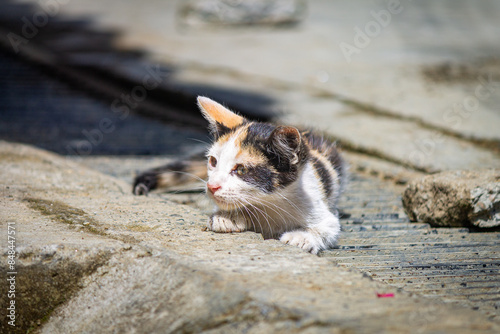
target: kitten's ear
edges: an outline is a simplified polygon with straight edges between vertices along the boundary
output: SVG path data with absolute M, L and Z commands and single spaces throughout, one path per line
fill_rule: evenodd
M 197 99 L 199 107 L 204 117 L 209 121 L 211 129 L 216 138 L 227 132 L 237 127 L 242 124 L 245 120 L 244 118 L 234 113 L 220 104 L 206 97 L 199 96 Z
M 288 157 L 291 164 L 295 164 L 299 161 L 298 157 L 298 153 L 301 146 L 302 137 L 298 129 L 294 127 L 288 126 L 278 126 L 271 134 L 269 140 L 271 144 L 275 149 L 279 153 L 284 156 Z

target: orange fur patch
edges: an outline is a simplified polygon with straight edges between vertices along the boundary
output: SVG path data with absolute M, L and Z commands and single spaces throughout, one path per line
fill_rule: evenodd
M 243 147 L 242 144 L 246 138 L 248 134 L 248 129 L 252 123 L 249 123 L 234 132 L 230 133 L 219 138 L 218 143 L 222 144 L 234 138 L 234 144 L 237 146 L 238 150 L 236 157 L 237 160 L 242 163 L 254 166 L 261 164 L 265 164 L 267 162 L 264 156 L 262 156 L 261 152 L 255 148 L 251 146 Z
M 239 128 L 236 132 L 231 132 L 224 135 L 220 137 L 217 141 L 219 144 L 223 144 L 227 142 L 232 138 L 236 137 L 234 143 L 239 147 L 241 147 L 241 144 L 245 137 L 246 137 L 247 133 L 248 126 L 244 126 L 246 127 Z
M 232 129 L 240 125 L 244 122 L 244 118 L 234 113 L 220 104 L 208 98 L 204 97 L 198 97 L 198 103 L 206 117 L 210 120 L 214 121 L 230 129 Z
M 266 164 L 266 159 L 261 155 L 259 151 L 251 147 L 244 147 L 246 148 L 241 148 L 236 156 L 237 160 L 243 162 L 241 163 L 247 164 L 253 166 L 261 165 L 262 164 Z

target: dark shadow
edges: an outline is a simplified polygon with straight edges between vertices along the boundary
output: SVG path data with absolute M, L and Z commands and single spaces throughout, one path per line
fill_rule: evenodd
M 174 67 L 150 62 L 143 50 L 120 49 L 115 46 L 119 31 L 97 29 L 91 17 L 63 17 L 39 6 L 35 3 L 19 3 L 12 1 L 1 1 L 0 6 L 0 43 L 2 52 L 0 62 L 2 69 L 0 83 L 3 98 L 0 116 L 0 139 L 29 143 L 64 154 L 88 155 L 93 154 L 175 154 L 175 148 L 190 147 L 183 144 L 187 138 L 193 138 L 191 142 L 208 141 L 206 129 L 207 124 L 199 112 L 196 103 L 196 95 L 205 95 L 220 101 L 251 119 L 267 121 L 272 118 L 274 101 L 267 96 L 212 86 L 179 84 L 173 79 Z

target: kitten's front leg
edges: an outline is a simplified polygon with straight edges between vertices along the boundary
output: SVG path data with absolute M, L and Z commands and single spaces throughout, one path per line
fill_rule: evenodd
M 208 225 L 208 229 L 215 232 L 222 233 L 242 232 L 246 230 L 246 226 L 245 222 L 241 219 L 237 219 L 231 218 L 229 214 L 221 212 L 217 212 L 209 218 Z
M 298 247 L 313 254 L 318 254 L 319 251 L 333 247 L 340 233 L 340 225 L 338 217 L 329 212 L 325 215 L 324 219 L 314 223 L 309 224 L 305 230 L 292 231 L 283 234 L 280 239 L 282 243 L 293 245 Z
M 280 239 L 281 242 L 287 244 L 291 245 L 296 246 L 304 250 L 313 254 L 317 254 L 321 250 L 324 248 L 323 244 L 320 239 L 316 236 L 312 235 L 309 231 L 292 231 L 283 234 Z

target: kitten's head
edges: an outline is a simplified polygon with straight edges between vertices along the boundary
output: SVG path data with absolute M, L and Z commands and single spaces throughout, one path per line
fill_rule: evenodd
M 297 179 L 308 154 L 308 150 L 299 131 L 295 127 L 277 126 L 266 123 L 252 122 L 232 112 L 216 102 L 205 97 L 198 97 L 198 103 L 201 111 L 210 124 L 210 128 L 214 137 L 214 142 L 208 151 L 208 173 L 207 192 L 220 208 L 224 210 L 232 210 L 245 205 L 265 204 L 266 198 L 291 184 Z

